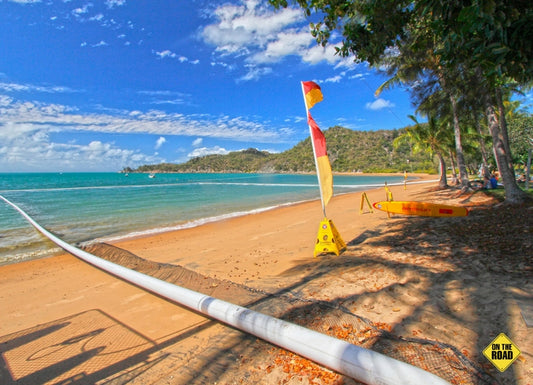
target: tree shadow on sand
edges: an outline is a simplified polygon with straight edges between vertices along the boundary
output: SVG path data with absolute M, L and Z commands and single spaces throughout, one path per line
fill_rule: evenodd
M 529 209 L 508 207 L 496 209 L 480 206 L 466 218 L 439 218 L 393 217 L 383 229 L 367 231 L 348 242 L 348 249 L 339 257 L 327 255 L 307 263 L 300 264 L 279 277 L 279 282 L 287 282 L 275 292 L 252 291 L 255 295 L 243 301 L 243 291 L 251 290 L 238 285 L 243 290 L 231 292 L 225 299 L 245 305 L 255 310 L 290 321 L 380 352 L 431 371 L 453 383 L 474 384 L 517 384 L 519 375 L 513 367 L 504 373 L 498 373 L 480 352 L 501 332 L 513 336 L 508 309 L 517 293 L 512 289 L 525 285 L 531 277 L 531 223 L 527 214 Z M 283 361 L 295 359 L 252 337 L 228 333 L 225 348 L 214 347 L 205 351 L 194 367 L 189 378 L 192 383 L 227 378 L 238 373 L 246 378 L 249 383 L 269 383 L 256 369 L 283 365 Z M 299 371 L 285 367 L 287 376 L 305 375 L 311 365 Z M 212 296 L 221 297 L 215 292 L 208 292 Z
M 430 351 L 448 350 L 449 355 L 443 354 L 428 369 L 453 383 L 483 384 L 492 383 L 519 384 L 528 374 L 519 361 L 503 373 L 498 372 L 481 353 L 502 332 L 512 338 L 519 328 L 524 339 L 515 341 L 526 356 L 532 353 L 524 349 L 532 343 L 516 305 L 516 300 L 531 301 L 533 293 L 527 291 L 532 278 L 531 207 L 479 206 L 466 218 L 452 218 L 393 217 L 379 234 L 351 241 L 347 250 L 341 257 L 327 257 L 315 265 L 310 275 L 318 278 L 301 288 L 301 296 L 319 298 L 355 314 L 368 313 L 376 325 L 383 322 L 391 326 L 390 330 L 366 340 L 348 327 L 331 331 L 356 343 L 358 340 L 368 347 L 422 367 L 428 365 L 428 343 Z M 307 321 L 309 325 L 325 316 L 304 308 L 295 308 L 288 318 L 293 318 L 300 314 L 314 314 Z M 414 349 L 407 353 L 398 339 L 406 342 Z M 454 374 L 447 368 L 464 366 Z M 458 376 L 462 369 L 465 375 Z M 340 285 L 344 289 L 335 291 Z M 457 199 L 471 199 L 463 196 Z
M 257 310 L 382 353 L 430 371 L 455 384 L 519 384 L 523 373 L 513 364 L 505 373 L 499 373 L 482 354 L 482 350 L 502 331 L 512 338 L 518 327 L 515 314 L 517 297 L 526 303 L 533 296 L 525 290 L 532 279 L 531 207 L 488 207 L 478 206 L 467 218 L 452 218 L 392 217 L 381 229 L 368 230 L 348 242 L 347 250 L 339 256 L 325 255 L 299 265 L 277 277 L 280 288 L 268 292 L 253 289 L 227 281 L 206 277 L 178 266 L 146 261 L 126 251 L 103 245 L 93 253 L 122 265 L 200 292 Z M 193 355 L 186 364 L 178 367 L 169 363 L 166 378 L 177 384 L 230 383 L 237 382 L 259 384 L 284 383 L 292 379 L 325 384 L 355 384 L 354 380 L 343 377 L 230 327 L 224 327 L 222 333 L 211 341 L 209 346 Z M 149 354 L 155 354 L 154 365 L 171 360 L 173 355 L 165 351 L 182 338 L 187 338 L 217 323 L 209 322 L 182 335 L 150 345 L 148 349 L 71 383 L 84 384 L 88 380 L 101 383 L 121 384 L 151 378 Z M 524 353 L 530 355 L 525 346 L 532 342 L 531 337 L 523 341 L 515 341 Z M 445 200 L 449 193 L 435 194 Z M 89 351 L 86 355 L 99 355 L 99 351 Z M 81 357 L 77 360 L 86 360 L 91 357 Z

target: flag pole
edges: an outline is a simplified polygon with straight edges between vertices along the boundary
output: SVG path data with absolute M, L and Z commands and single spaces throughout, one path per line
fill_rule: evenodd
M 301 82 L 302 93 L 306 109 L 306 118 L 307 118 L 310 135 L 310 140 L 312 145 L 314 161 L 316 169 L 317 175 L 320 194 L 323 213 L 325 218 L 327 217 L 326 212 L 326 208 L 324 200 L 322 188 L 320 171 L 318 166 L 315 146 L 312 129 L 309 123 L 309 109 L 307 105 L 307 100 L 305 96 L 305 92 L 303 82 Z

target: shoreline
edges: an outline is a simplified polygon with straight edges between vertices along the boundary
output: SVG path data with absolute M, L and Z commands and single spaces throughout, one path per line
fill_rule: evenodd
M 298 201 L 293 201 L 270 206 L 261 207 L 244 211 L 235 211 L 230 213 L 196 219 L 172 226 L 164 227 L 159 227 L 112 237 L 102 237 L 86 242 L 81 243 L 82 246 L 90 245 L 95 243 L 104 242 L 117 243 L 124 242 L 171 232 L 192 229 L 209 224 L 262 213 L 286 207 L 296 206 L 302 204 L 320 201 L 320 197 Z M 339 196 L 361 193 L 368 188 L 372 190 L 385 187 L 379 183 L 370 185 L 353 186 L 355 191 L 342 192 L 334 195 Z M 422 174 L 412 174 L 417 175 L 417 179 L 407 183 L 409 185 L 431 183 L 439 180 L 427 179 L 430 175 Z M 388 186 L 403 186 L 405 182 L 389 183 Z M 374 174 L 370 176 L 381 176 L 387 174 Z M 346 187 L 348 186 L 340 185 L 336 187 Z M 390 176 L 397 176 L 395 173 Z M 353 175 L 351 174 L 341 174 L 344 175 Z
M 222 221 L 243 216 L 252 215 L 266 211 L 275 210 L 279 208 L 319 200 L 319 198 L 313 198 L 282 203 L 239 211 L 235 211 L 217 215 L 192 219 L 168 226 L 151 227 L 140 230 L 134 230 L 116 235 L 106 235 L 85 241 L 71 242 L 82 247 L 101 242 L 110 242 L 112 243 L 153 236 L 163 233 L 193 228 L 214 222 Z M 2 260 L 0 266 L 59 255 L 64 252 L 61 249 L 53 248 L 48 250 L 32 250 L 27 252 L 27 254 L 15 254 L 8 260 Z M 335 194 L 338 196 L 360 192 L 369 189 L 377 189 L 385 187 L 382 183 L 377 184 L 353 185 L 337 185 L 337 188 L 342 191 Z M 396 173 L 383 174 L 369 173 L 365 174 L 355 173 L 337 173 L 334 175 L 361 176 L 374 176 L 381 177 L 392 176 L 397 178 L 401 175 Z M 409 184 L 416 184 L 418 179 L 430 179 L 432 175 L 428 174 L 408 174 Z M 73 190 L 102 189 L 108 189 L 108 186 L 90 186 L 86 187 L 74 187 Z M 404 181 L 399 181 L 388 184 L 390 186 L 403 186 Z M 38 191 L 47 191 L 48 187 Z
M 228 278 L 238 283 L 250 285 L 257 287 L 266 283 L 262 278 L 273 280 L 276 275 L 291 267 L 286 263 L 270 264 L 271 273 L 266 276 L 259 274 L 256 267 L 251 263 L 245 264 L 242 260 L 248 253 L 249 258 L 259 258 L 258 265 L 265 264 L 263 254 L 290 255 L 291 260 L 299 262 L 317 260 L 312 256 L 319 224 L 323 217 L 320 198 L 286 205 L 258 213 L 249 214 L 207 223 L 196 227 L 111 242 L 116 246 L 127 250 L 143 258 L 160 263 L 178 264 L 208 276 L 220 277 L 226 273 Z M 371 219 L 364 216 L 369 214 L 369 207 L 364 207 L 364 213 L 359 215 L 362 192 L 366 193 L 371 202 L 387 199 L 383 186 L 374 186 L 369 189 L 334 195 L 327 208 L 328 218 L 332 220 L 344 241 L 348 243 L 359 236 L 362 225 L 359 221 L 364 218 L 369 226 L 387 217 L 386 213 L 375 210 Z M 410 195 L 412 188 L 421 191 L 428 187 L 426 184 L 436 183 L 432 175 L 419 175 L 419 179 L 405 190 L 402 182 L 389 186 L 394 192 L 395 199 Z M 210 264 L 202 265 L 195 260 L 198 252 L 204 260 L 208 260 Z M 237 265 L 228 273 L 227 266 L 233 263 Z M 255 268 L 254 278 L 245 274 Z M 298 219 L 293 224 L 293 216 Z M 255 226 L 249 223 L 261 223 Z M 228 251 L 232 252 L 227 256 Z

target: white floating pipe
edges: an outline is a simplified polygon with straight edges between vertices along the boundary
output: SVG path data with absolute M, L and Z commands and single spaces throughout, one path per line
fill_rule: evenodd
M 91 264 L 131 283 L 241 330 L 256 336 L 278 346 L 291 351 L 354 379 L 372 385 L 450 385 L 448 382 L 433 374 L 419 368 L 365 348 L 360 347 L 324 334 L 218 299 L 163 281 L 100 258 L 73 246 L 58 238 L 42 227 L 16 205 L 0 195 L 1 199 L 14 208 L 41 233 L 66 251 Z

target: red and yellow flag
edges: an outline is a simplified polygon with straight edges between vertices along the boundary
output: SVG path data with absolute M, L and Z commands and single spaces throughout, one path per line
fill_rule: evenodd
M 314 82 L 310 81 L 303 81 L 302 84 L 304 95 L 307 110 L 311 109 L 315 104 L 323 100 L 323 97 L 320 86 Z
M 323 100 L 323 96 L 319 85 L 311 81 L 301 82 L 307 113 L 308 121 L 315 159 L 317 174 L 320 190 L 323 210 L 325 216 L 325 208 L 333 194 L 333 178 L 330 164 L 326 148 L 326 141 L 324 135 L 312 117 L 309 111 L 315 104 Z
M 313 143 L 317 173 L 319 181 L 322 200 L 324 210 L 329 201 L 333 195 L 333 179 L 331 167 L 327 153 L 325 136 L 316 123 L 308 111 L 308 122 L 311 133 L 311 139 Z

